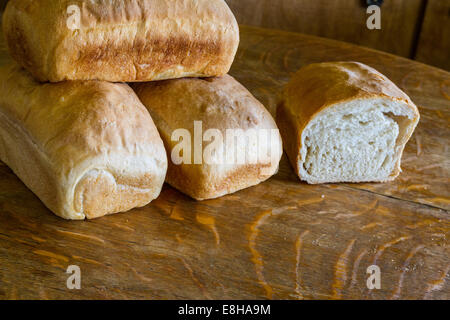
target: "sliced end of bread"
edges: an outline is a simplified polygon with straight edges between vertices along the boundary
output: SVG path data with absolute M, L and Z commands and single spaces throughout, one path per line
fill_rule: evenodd
M 373 98 L 371 99 L 358 99 L 328 107 L 317 114 L 308 124 L 303 131 L 301 137 L 301 148 L 297 158 L 297 172 L 301 179 L 311 184 L 343 182 L 383 182 L 395 179 L 401 171 L 400 166 L 401 158 L 405 144 L 409 139 L 417 124 L 418 120 L 417 114 L 406 103 L 386 98 Z

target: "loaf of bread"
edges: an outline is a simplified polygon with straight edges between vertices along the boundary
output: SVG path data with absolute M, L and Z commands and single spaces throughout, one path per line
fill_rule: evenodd
M 187 79 L 169 80 L 157 83 L 133 84 L 135 91 L 152 116 L 164 142 L 168 153 L 169 163 L 166 181 L 175 188 L 197 200 L 216 198 L 260 183 L 276 173 L 282 153 L 282 142 L 274 120 L 268 111 L 239 83 L 228 74 L 222 77 L 203 79 Z
M 188 77 L 203 77 L 223 75 L 227 73 L 233 61 L 239 42 L 239 29 L 234 16 L 223 0 L 98 0 L 94 1 L 76 0 L 10 0 L 3 16 L 3 29 L 11 55 L 38 80 L 54 82 L 65 80 L 102 80 L 114 82 L 136 82 Z
M 24 70 L 11 61 L 10 66 L 0 66 L 0 160 L 6 163 L 23 182 L 30 189 L 36 194 L 49 209 L 62 218 L 75 220 L 96 218 L 108 214 L 127 211 L 133 208 L 144 206 L 159 195 L 164 181 L 167 168 L 167 159 L 163 143 L 148 112 L 128 85 L 94 81 L 77 81 L 54 84 L 39 84 Z
M 288 157 L 300 179 L 312 184 L 344 182 L 383 182 L 393 180 L 401 173 L 400 163 L 403 151 L 419 120 L 418 109 L 408 96 L 386 77 L 370 67 L 356 62 L 338 62 L 313 64 L 302 68 L 292 77 L 285 90 L 283 100 L 277 110 L 277 121 Z

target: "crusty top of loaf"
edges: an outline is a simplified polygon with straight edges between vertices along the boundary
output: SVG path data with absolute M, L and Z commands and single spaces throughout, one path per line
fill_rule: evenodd
M 203 121 L 203 131 L 209 129 L 217 129 L 225 133 L 226 129 L 241 129 L 245 130 L 253 128 L 264 129 L 277 129 L 276 125 L 272 117 L 262 104 L 252 96 L 250 92 L 230 75 L 226 75 L 221 77 L 200 79 L 182 79 L 148 83 L 134 84 L 133 86 L 139 97 L 148 108 L 155 122 L 162 133 L 170 137 L 174 129 L 183 128 L 193 130 L 194 121 Z
M 300 69 L 292 78 L 285 88 L 283 106 L 298 123 L 298 128 L 300 132 L 319 112 L 332 105 L 356 99 L 381 98 L 386 98 L 404 103 L 414 112 L 414 118 L 418 118 L 419 114 L 416 106 L 407 95 L 386 77 L 374 69 L 364 64 L 357 62 L 329 62 L 323 63 L 311 64 Z
M 1 99 L 10 103 L 2 103 L 0 110 L 11 121 L 28 135 L 36 147 L 48 157 L 48 161 L 61 170 L 64 175 L 64 170 L 72 170 L 76 164 L 102 155 L 127 156 L 152 155 L 157 159 L 165 159 L 165 152 L 158 132 L 149 114 L 130 87 L 125 84 L 116 84 L 98 81 L 72 81 L 53 84 L 39 84 L 24 70 L 11 61 L 10 66 L 0 66 L 0 84 L 10 83 L 0 88 Z M 31 94 L 24 96 L 19 96 L 15 93 L 26 90 Z
M 7 40 L 11 55 L 40 81 L 83 80 L 106 80 L 115 82 L 128 81 L 143 81 L 174 78 L 203 72 L 208 75 L 224 74 L 228 71 L 236 52 L 239 41 L 239 29 L 235 18 L 224 0 L 100 0 L 96 1 L 74 0 L 10 0 L 3 16 L 3 29 Z M 72 30 L 66 25 L 71 14 L 66 11 L 70 6 L 77 6 L 80 11 L 80 29 Z
M 224 0 L 98 0 L 94 1 L 78 0 L 10 0 L 9 5 L 19 12 L 26 14 L 35 22 L 39 22 L 54 25 L 66 25 L 67 17 L 67 8 L 71 5 L 75 5 L 80 8 L 81 18 L 83 26 L 90 28 L 104 25 L 134 22 L 153 18 L 176 19 L 185 14 L 189 13 L 192 16 L 185 16 L 186 19 L 209 19 L 212 15 L 222 21 L 220 22 L 232 24 L 235 20 L 233 16 L 230 12 Z M 44 14 L 44 16 L 33 16 L 37 13 Z M 55 32 L 60 32 L 60 30 L 55 30 Z

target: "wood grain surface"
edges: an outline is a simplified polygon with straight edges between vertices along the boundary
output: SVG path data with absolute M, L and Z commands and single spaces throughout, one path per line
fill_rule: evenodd
M 449 271 L 450 265 L 448 239 L 450 235 L 449 163 L 450 73 L 402 58 L 340 42 L 292 33 L 241 26 L 241 46 L 231 73 L 262 101 L 273 114 L 281 88 L 300 66 L 314 62 L 340 60 L 356 60 L 370 65 L 388 76 L 410 95 L 419 107 L 422 117 L 416 132 L 407 147 L 403 159 L 403 172 L 397 181 L 385 184 L 335 184 L 311 186 L 300 182 L 284 157 L 278 174 L 265 183 L 216 200 L 195 202 L 166 185 L 159 199 L 146 207 L 92 221 L 67 222 L 53 215 L 43 205 L 4 164 L 0 164 L 0 299 L 180 299 L 450 299 Z M 81 290 L 66 289 L 66 270 L 69 265 L 78 265 L 81 269 Z M 377 264 L 381 270 L 381 290 L 369 290 L 366 285 L 367 267 Z

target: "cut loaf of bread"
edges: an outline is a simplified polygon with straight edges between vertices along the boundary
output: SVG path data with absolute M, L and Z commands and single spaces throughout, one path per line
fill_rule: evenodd
M 300 179 L 312 184 L 344 182 L 383 182 L 394 180 L 401 171 L 400 164 L 403 151 L 419 120 L 418 109 L 408 96 L 386 77 L 370 67 L 356 62 L 334 62 L 314 64 L 302 68 L 293 77 L 285 89 L 284 98 L 277 111 L 277 121 L 283 140 L 287 154 Z

